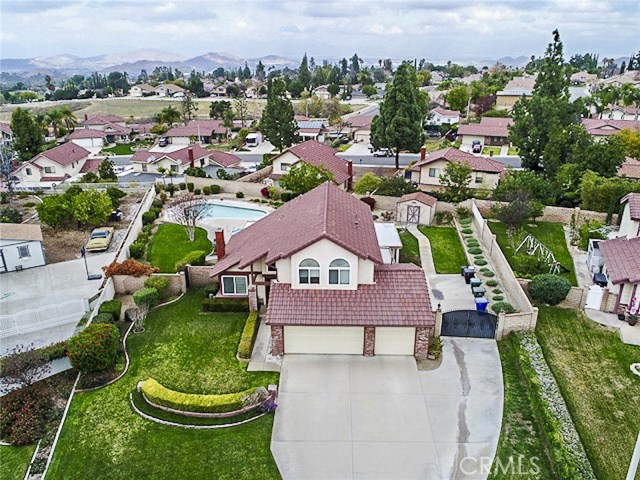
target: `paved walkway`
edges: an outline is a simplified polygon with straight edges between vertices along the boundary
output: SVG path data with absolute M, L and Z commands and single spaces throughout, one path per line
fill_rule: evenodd
M 618 319 L 616 314 L 607 313 L 597 310 L 586 308 L 584 311 L 588 318 L 602 325 L 618 331 L 622 342 L 626 344 L 635 345 L 640 345 L 640 323 L 633 326 L 631 326 L 627 323 Z
M 421 232 L 419 230 L 416 225 L 410 225 L 407 230 L 414 235 L 418 241 L 422 266 L 423 269 L 427 275 L 435 275 L 436 273 L 435 267 L 432 255 L 430 242 L 428 238 Z
M 270 327 L 264 323 L 264 317 L 261 316 L 257 334 L 250 361 L 247 368 L 247 371 L 272 371 L 281 372 L 282 357 L 274 357 L 269 354 L 270 338 Z

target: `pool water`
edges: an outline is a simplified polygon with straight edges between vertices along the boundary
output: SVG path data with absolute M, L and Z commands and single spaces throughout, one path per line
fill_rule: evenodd
M 206 208 L 201 217 L 203 219 L 211 218 L 224 219 L 252 219 L 256 220 L 262 218 L 267 214 L 264 211 L 255 209 L 229 205 L 224 205 L 217 203 L 209 203 Z

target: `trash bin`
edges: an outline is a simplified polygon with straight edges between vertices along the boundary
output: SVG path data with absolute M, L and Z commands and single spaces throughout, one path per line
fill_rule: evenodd
M 475 269 L 472 267 L 465 267 L 463 270 L 463 274 L 465 281 L 466 284 L 470 284 L 470 280 L 474 277 L 475 277 Z
M 480 287 L 476 287 L 472 288 L 472 291 L 475 298 L 485 297 L 484 296 L 487 290 L 483 287 L 479 286 Z
M 476 298 L 475 300 L 476 310 L 478 311 L 482 311 L 482 312 L 486 311 L 489 301 L 485 298 Z
M 465 276 L 464 275 L 466 269 L 470 268 L 469 266 L 465 265 L 463 266 L 461 266 L 461 276 Z
M 483 282 L 479 279 L 474 278 L 470 279 L 470 285 L 473 292 L 473 288 L 480 287 L 482 283 Z

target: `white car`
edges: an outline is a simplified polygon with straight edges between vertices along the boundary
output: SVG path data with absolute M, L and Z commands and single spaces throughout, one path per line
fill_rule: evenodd
M 392 157 L 395 155 L 394 154 L 390 149 L 386 148 L 382 148 L 377 150 L 373 151 L 373 156 L 376 157 Z

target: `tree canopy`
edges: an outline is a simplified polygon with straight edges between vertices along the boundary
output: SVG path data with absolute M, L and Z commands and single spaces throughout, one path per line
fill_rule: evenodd
M 268 94 L 267 103 L 262 115 L 259 128 L 270 142 L 276 148 L 281 152 L 285 148 L 293 144 L 297 130 L 297 126 L 294 120 L 294 112 L 293 107 L 290 101 L 286 96 L 286 85 L 284 81 L 280 79 L 274 79 L 271 84 Z
M 294 166 L 284 175 L 280 178 L 279 183 L 282 188 L 297 194 L 305 193 L 327 181 L 333 181 L 333 174 L 324 165 L 316 166 L 303 162 L 299 162 Z
M 43 131 L 29 111 L 22 108 L 18 108 L 12 113 L 10 124 L 13 135 L 12 145 L 17 154 L 20 161 L 27 161 L 33 158 L 44 149 Z

